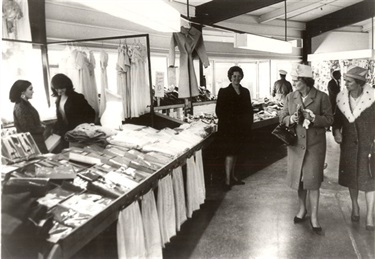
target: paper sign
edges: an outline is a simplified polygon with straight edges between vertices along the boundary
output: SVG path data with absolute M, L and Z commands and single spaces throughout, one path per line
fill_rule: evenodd
M 171 86 L 173 90 L 174 88 L 177 84 L 176 77 L 176 67 L 168 67 L 168 85 L 170 88 Z
M 156 83 L 155 84 L 155 96 L 158 97 L 164 97 L 164 73 L 162 72 L 156 72 L 155 79 Z

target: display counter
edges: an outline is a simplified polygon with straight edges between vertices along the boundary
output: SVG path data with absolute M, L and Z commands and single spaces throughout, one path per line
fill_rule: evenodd
M 129 204 L 141 199 L 143 195 L 152 190 L 156 189 L 160 180 L 169 174 L 173 174 L 173 169 L 186 164 L 187 160 L 193 156 L 198 151 L 209 145 L 213 138 L 210 130 L 208 130 L 206 135 L 198 142 L 193 146 L 182 153 L 180 153 L 166 164 L 139 182 L 139 184 L 124 194 L 115 199 L 104 209 L 95 214 L 81 225 L 73 229 L 70 233 L 54 242 L 48 242 L 47 240 L 43 251 L 40 251 L 40 257 L 45 258 L 70 258 L 80 250 L 87 244 L 111 225 L 118 219 L 119 212 L 126 208 Z M 17 168 L 22 168 L 26 165 L 29 165 L 35 163 L 42 163 L 38 161 L 43 161 L 43 157 L 32 161 L 24 162 L 18 166 L 16 163 L 11 166 L 15 168 L 15 170 L 9 174 L 17 173 Z M 3 179 L 4 182 L 13 177 L 7 177 L 7 179 Z M 56 182 L 61 184 L 61 180 Z M 95 146 L 93 149 L 97 149 Z
M 138 199 L 147 192 L 157 186 L 158 180 L 171 173 L 171 170 L 184 164 L 187 158 L 191 157 L 195 152 L 204 148 L 212 142 L 212 136 L 208 135 L 204 140 L 197 144 L 192 149 L 175 159 L 164 167 L 159 170 L 146 179 L 140 184 L 129 192 L 117 199 L 104 210 L 97 214 L 84 224 L 76 229 L 63 239 L 59 240 L 58 243 L 54 244 L 50 252 L 46 258 L 69 258 L 77 252 L 83 247 L 117 220 L 119 211 L 128 206 L 129 204 Z

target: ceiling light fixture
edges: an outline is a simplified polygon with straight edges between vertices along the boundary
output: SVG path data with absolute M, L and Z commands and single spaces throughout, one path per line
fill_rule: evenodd
M 279 53 L 284 54 L 288 54 L 292 53 L 293 48 L 291 43 L 286 41 L 278 40 L 260 36 L 256 35 L 248 34 L 244 33 L 242 34 L 236 33 L 235 36 L 234 47 L 237 48 L 248 49 L 267 52 Z
M 113 16 L 128 20 L 134 23 L 162 32 L 179 32 L 181 27 L 180 18 L 180 13 L 166 2 L 163 0 L 91 0 L 87 1 L 77 0 L 64 0 L 66 1 L 75 2 L 90 7 L 99 11 L 104 12 Z
M 312 61 L 333 60 L 355 59 L 367 58 L 374 59 L 375 57 L 375 50 L 373 49 L 365 49 L 361 50 L 347 51 L 337 52 L 323 53 L 313 54 L 309 54 L 308 57 L 308 62 Z

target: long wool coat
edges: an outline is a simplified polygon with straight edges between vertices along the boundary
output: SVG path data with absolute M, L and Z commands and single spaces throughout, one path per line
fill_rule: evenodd
M 341 145 L 340 144 L 341 149 L 339 169 L 339 184 L 351 188 L 363 191 L 375 191 L 375 183 L 374 178 L 370 178 L 367 159 L 370 150 L 370 146 L 375 138 L 375 89 L 366 84 L 364 87 L 363 94 L 356 108 L 352 111 L 349 101 L 349 94 L 347 89 L 343 89 L 338 95 L 336 100 L 337 106 L 333 128 L 336 129 L 341 129 L 343 138 Z
M 171 40 L 171 44 L 169 52 L 169 65 L 174 67 L 175 63 L 175 49 L 177 45 L 180 53 L 179 82 L 178 86 L 179 88 L 179 98 L 184 98 L 189 97 L 198 96 L 199 94 L 198 84 L 195 72 L 193 60 L 193 54 L 196 53 L 202 62 L 205 68 L 209 67 L 209 62 L 202 36 L 202 33 L 197 29 L 193 27 L 189 29 L 181 26 L 181 31 L 177 33 L 173 33 Z
M 292 188 L 297 190 L 300 186 L 300 182 L 302 179 L 302 188 L 308 190 L 314 190 L 319 188 L 323 179 L 323 174 L 326 151 L 326 127 L 332 126 L 333 120 L 333 116 L 330 101 L 328 95 L 320 91 L 313 87 L 303 103 L 300 91 L 295 91 L 287 95 L 285 107 L 280 114 L 280 120 L 289 127 L 290 123 L 290 116 L 294 114 L 297 110 L 298 105 L 310 110 L 316 115 L 314 122 L 310 124 L 308 129 L 304 128 L 301 124 L 296 124 L 296 132 L 298 136 L 297 143 L 292 146 L 288 146 L 288 163 L 287 184 Z

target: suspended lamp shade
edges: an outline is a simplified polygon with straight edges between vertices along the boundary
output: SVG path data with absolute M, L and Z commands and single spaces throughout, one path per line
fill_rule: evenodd
M 290 42 L 279 40 L 269 38 L 245 33 L 241 34 L 236 33 L 235 38 L 234 47 L 259 51 L 271 52 L 275 53 L 288 54 L 292 53 L 292 45 Z
M 97 10 L 111 15 L 117 17 L 122 18 L 157 31 L 164 32 L 180 32 L 180 13 L 166 2 L 163 0 L 88 0 L 84 1 L 80 0 L 69 0 L 68 1 L 75 2 L 82 4 Z

